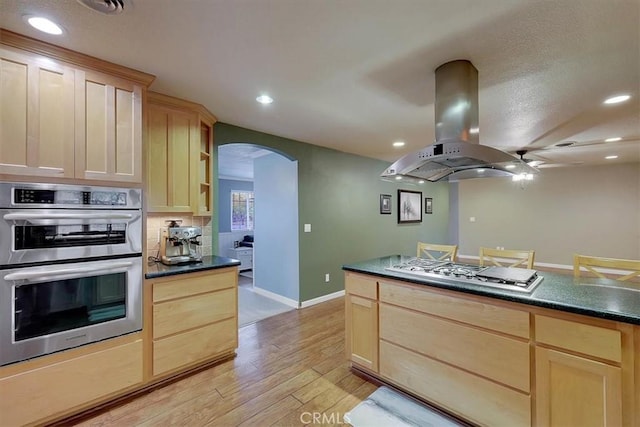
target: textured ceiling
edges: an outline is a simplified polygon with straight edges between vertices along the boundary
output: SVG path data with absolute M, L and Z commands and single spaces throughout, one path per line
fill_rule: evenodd
M 524 148 L 532 150 L 527 156 L 546 159 L 549 164 L 603 163 L 605 154 L 618 154 L 617 162 L 640 161 L 640 2 L 636 0 L 304 0 L 128 0 L 124 13 L 108 17 L 82 6 L 75 0 L 0 0 L 0 25 L 4 28 L 156 75 L 152 90 L 202 103 L 223 122 L 360 155 L 390 161 L 430 144 L 434 138 L 434 69 L 441 64 L 456 59 L 469 59 L 479 71 L 480 143 L 511 151 Z M 42 14 L 59 22 L 67 32 L 61 36 L 49 36 L 29 28 L 21 17 L 26 14 Z M 605 107 L 601 101 L 617 93 L 631 93 L 631 102 Z M 256 104 L 255 96 L 265 92 L 276 99 L 269 107 Z M 565 149 L 552 148 L 554 144 L 571 140 L 577 144 Z M 407 142 L 403 149 L 394 149 L 390 144 L 397 139 Z M 621 142 L 604 144 L 604 138 L 623 137 Z

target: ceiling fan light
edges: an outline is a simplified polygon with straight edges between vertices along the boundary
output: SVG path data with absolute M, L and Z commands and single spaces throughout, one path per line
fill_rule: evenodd
M 266 95 L 261 95 L 256 98 L 256 101 L 264 105 L 266 105 L 271 104 L 274 100 L 270 96 Z
M 512 169 L 516 168 L 516 165 L 514 164 L 508 164 L 510 165 L 506 165 L 505 168 L 508 169 Z
M 392 145 L 397 148 L 402 147 L 406 144 L 405 143 L 404 141 L 394 141 Z
M 615 104 L 619 103 L 624 102 L 630 99 L 630 95 L 626 94 L 622 95 L 617 95 L 609 98 L 604 101 L 604 104 Z

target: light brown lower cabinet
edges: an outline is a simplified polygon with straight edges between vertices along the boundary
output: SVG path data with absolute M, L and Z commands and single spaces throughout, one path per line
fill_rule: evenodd
M 537 397 L 536 408 L 536 424 L 542 426 L 602 426 L 611 427 L 632 424 L 631 410 L 627 408 L 627 420 L 623 416 L 624 393 L 623 376 L 623 367 L 633 365 L 625 360 L 627 348 L 632 338 L 632 333 L 624 334 L 624 330 L 615 329 L 615 323 L 608 327 L 581 323 L 569 320 L 540 315 L 535 315 L 535 327 L 537 340 L 535 369 Z M 625 371 L 627 378 L 632 375 Z
M 420 398 L 474 424 L 485 426 L 556 426 L 560 427 L 589 426 L 639 426 L 640 415 L 640 327 L 622 323 L 403 282 L 349 272 L 345 276 L 347 327 L 347 355 L 354 367 Z
M 346 325 L 345 346 L 348 359 L 358 365 L 374 372 L 378 372 L 378 318 L 377 285 L 376 280 L 357 274 L 347 273 L 345 283 L 345 315 Z
M 468 372 L 388 342 L 380 341 L 380 375 L 385 379 L 456 415 L 480 425 L 513 427 L 530 425 L 531 413 L 531 403 L 529 395 L 514 390 Z
M 545 348 L 536 348 L 537 418 L 537 426 L 579 426 L 583 427 L 598 426 L 614 427 L 623 425 L 622 418 L 622 375 L 621 368 L 583 357 Z
M 237 295 L 237 268 L 231 268 L 184 275 L 170 276 L 151 280 L 152 298 L 152 375 L 156 377 L 171 374 L 225 354 L 232 354 L 238 346 Z
M 47 365 L 43 365 L 44 359 L 25 363 L 33 365 L 33 369 L 26 370 L 0 379 L 0 426 L 15 426 L 41 422 L 58 414 L 69 413 L 78 408 L 142 384 L 143 378 L 143 349 L 142 338 L 135 341 L 85 354 L 88 347 L 71 350 L 64 353 L 77 354 L 79 356 L 64 359 L 62 353 L 47 357 L 61 360 Z

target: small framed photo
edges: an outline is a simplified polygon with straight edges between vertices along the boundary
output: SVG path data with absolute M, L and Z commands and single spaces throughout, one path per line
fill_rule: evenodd
M 433 213 L 432 198 L 425 198 L 425 214 L 431 214 Z
M 417 191 L 402 190 L 398 190 L 398 223 L 415 223 L 422 222 L 422 193 Z
M 381 194 L 380 197 L 380 214 L 391 214 L 391 197 L 393 196 L 386 194 Z

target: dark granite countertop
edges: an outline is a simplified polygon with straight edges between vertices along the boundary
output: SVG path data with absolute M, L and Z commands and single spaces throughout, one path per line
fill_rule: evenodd
M 152 262 L 148 264 L 145 278 L 149 279 L 168 276 L 191 273 L 209 270 L 236 266 L 240 266 L 240 261 L 235 259 L 217 256 L 211 255 L 213 256 L 203 256 L 202 262 L 170 266 L 157 262 Z
M 465 283 L 452 283 L 451 281 L 426 278 L 385 270 L 385 268 L 409 260 L 410 256 L 393 255 L 359 262 L 342 266 L 344 270 L 351 271 L 423 285 L 467 293 L 536 306 L 640 325 L 640 283 L 627 283 L 608 279 L 586 278 L 574 278 L 572 273 L 562 274 L 540 271 L 539 274 L 545 278 L 531 293 L 525 293 Z

